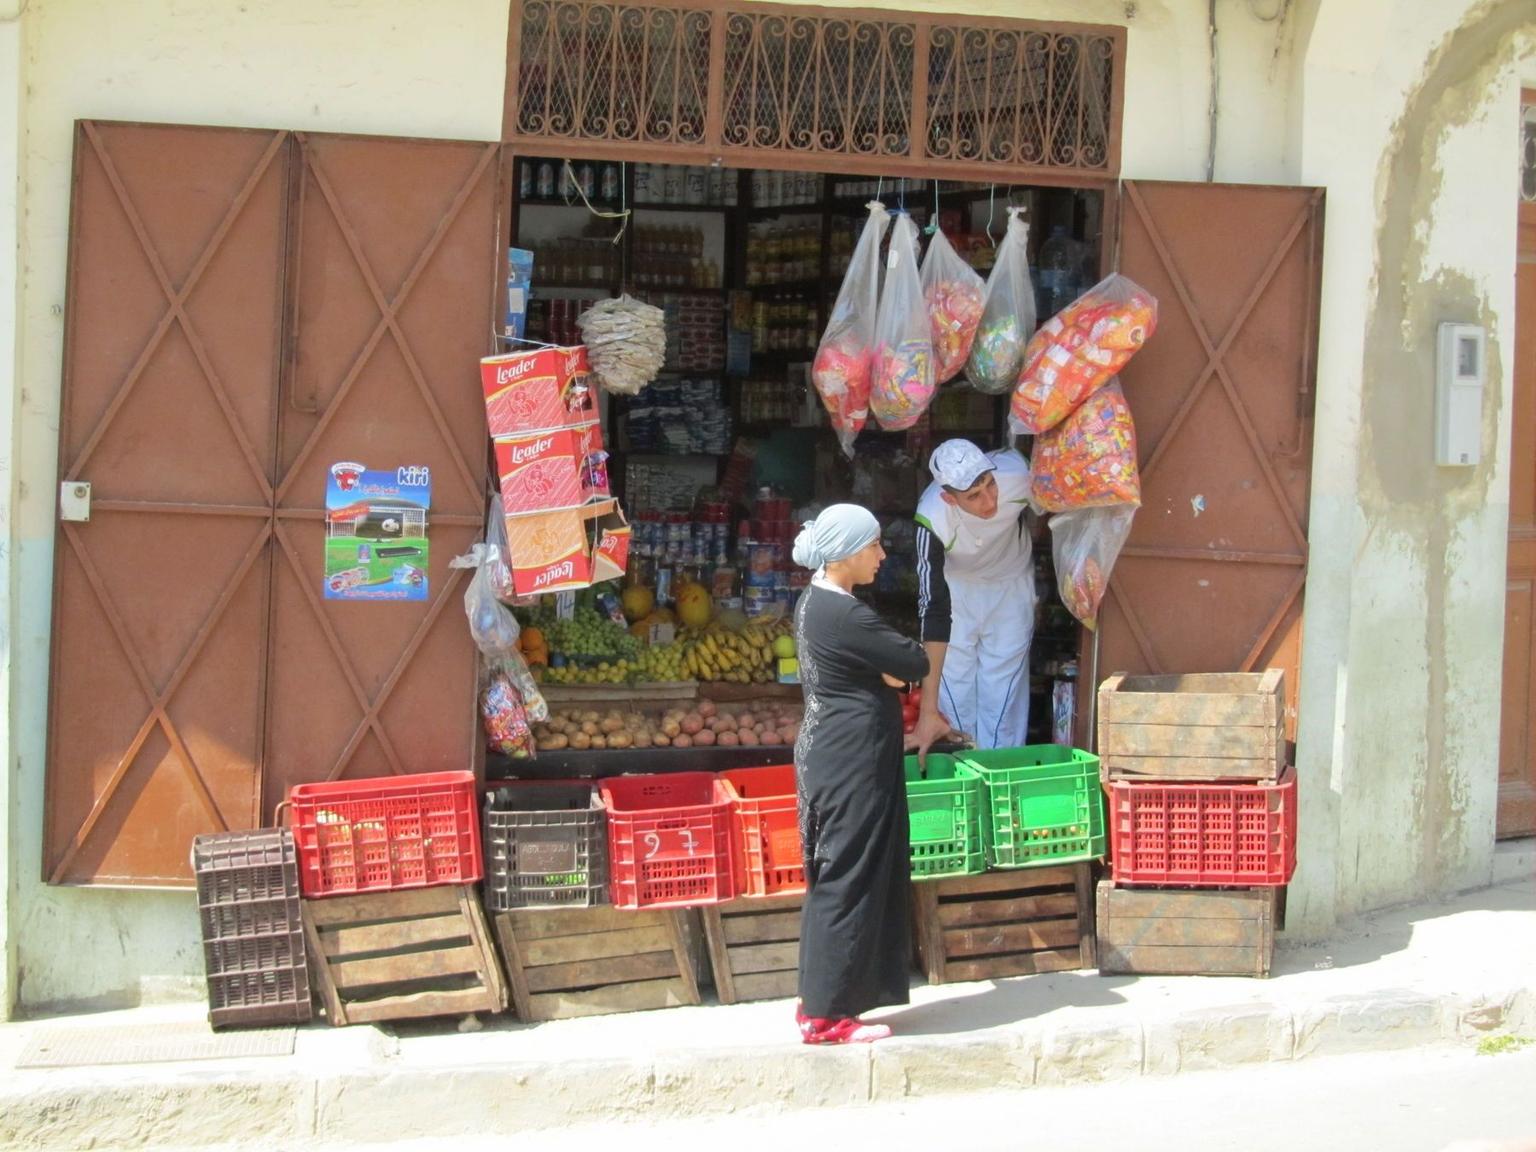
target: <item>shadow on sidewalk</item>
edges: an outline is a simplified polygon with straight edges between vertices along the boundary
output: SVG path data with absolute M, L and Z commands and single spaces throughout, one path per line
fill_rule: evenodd
M 977 986 L 977 991 L 961 993 L 958 988 L 944 999 L 880 1014 L 877 1018 L 903 1036 L 956 1034 L 993 1028 L 1043 1016 L 1065 1008 L 1086 1009 L 1124 1004 L 1125 998 L 1116 990 L 1134 982 L 1134 977 L 1101 977 L 1092 970 L 999 981 Z

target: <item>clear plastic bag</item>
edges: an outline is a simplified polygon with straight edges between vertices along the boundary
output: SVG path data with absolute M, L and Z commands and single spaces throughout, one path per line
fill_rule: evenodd
M 465 609 L 471 635 L 478 649 L 490 660 L 518 652 L 520 629 L 511 611 L 497 599 L 491 576 L 493 565 L 489 558 L 491 549 L 484 543 L 475 543 L 468 554 L 453 558 L 449 563 L 450 568 L 473 568 L 465 598 Z
M 1036 318 L 1033 288 L 1028 265 L 1028 225 L 1022 217 L 1023 208 L 1010 208 L 1006 233 L 997 251 L 995 264 L 987 280 L 984 307 L 966 365 L 966 376 L 976 390 L 995 395 L 1005 394 L 1015 387 L 1025 360 L 1025 347 L 1033 332 Z
M 916 424 L 932 402 L 935 386 L 931 328 L 924 301 L 917 259 L 918 230 L 910 216 L 901 214 L 893 226 L 886 265 L 886 274 L 877 314 L 870 400 L 870 409 L 884 430 L 906 430 Z
M 548 719 L 549 714 L 548 705 L 522 653 L 518 651 L 497 658 L 492 666 L 507 676 L 519 693 L 529 719 L 534 722 L 541 722 Z
M 879 248 L 890 215 L 878 201 L 869 203 L 869 215 L 858 241 L 813 361 L 812 378 L 845 453 L 852 457 L 854 442 L 868 418 L 874 333 L 880 282 Z
M 1155 332 L 1158 314 L 1158 301 L 1134 282 L 1114 273 L 1044 323 L 1028 344 L 1023 368 L 1011 402 L 1010 425 L 1016 434 L 1037 435 L 1056 426 L 1088 397 L 1108 383 Z
M 510 678 L 501 670 L 493 665 L 480 698 L 481 716 L 489 751 L 516 759 L 531 759 L 536 753 L 528 715 L 523 702 Z
M 519 599 L 515 590 L 513 575 L 509 565 L 510 554 L 502 508 L 502 502 L 498 495 L 491 503 L 488 515 L 485 539 L 486 549 L 484 564 L 489 570 L 488 577 L 494 596 L 504 603 L 513 603 Z
M 934 355 L 934 380 L 936 385 L 944 384 L 959 374 L 965 366 L 982 316 L 985 296 L 985 284 L 979 274 L 958 255 L 942 231 L 934 231 L 921 265 L 921 279 L 924 302 L 929 314 Z
M 1096 628 L 1098 614 L 1113 567 L 1129 535 L 1136 508 L 1130 504 L 1086 509 L 1053 515 L 1049 522 L 1052 538 L 1052 551 L 1061 599 L 1072 615 L 1090 630 Z
M 1060 424 L 1036 437 L 1031 462 L 1033 504 L 1042 511 L 1057 512 L 1119 504 L 1140 505 L 1140 489 L 1135 431 L 1131 413 L 1118 381 L 1114 381 L 1088 398 Z

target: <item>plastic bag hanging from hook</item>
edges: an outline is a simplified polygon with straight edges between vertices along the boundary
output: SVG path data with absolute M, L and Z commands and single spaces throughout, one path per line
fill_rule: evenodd
M 1024 363 L 1026 344 L 1035 328 L 1035 306 L 1027 255 L 1028 225 L 1023 218 L 1024 208 L 1010 206 L 1007 230 L 986 285 L 986 295 L 982 315 L 966 366 L 966 376 L 977 390 L 990 394 L 1005 394 L 1014 388 Z

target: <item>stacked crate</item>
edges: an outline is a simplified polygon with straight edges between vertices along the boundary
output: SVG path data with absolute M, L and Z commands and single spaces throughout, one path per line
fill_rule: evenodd
M 1284 888 L 1295 868 L 1297 806 L 1295 772 L 1287 763 L 1282 671 L 1268 672 L 1165 676 L 1112 675 L 1099 689 L 1098 736 L 1101 776 L 1109 807 L 1111 878 L 1100 882 L 1097 895 L 1098 960 L 1101 973 L 1268 976 Z

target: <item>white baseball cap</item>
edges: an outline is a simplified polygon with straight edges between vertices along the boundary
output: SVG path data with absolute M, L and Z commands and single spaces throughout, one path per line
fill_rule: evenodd
M 933 452 L 930 459 L 930 470 L 935 479 L 942 485 L 950 489 L 963 492 L 971 488 L 985 474 L 995 470 L 997 464 L 977 446 L 968 440 L 958 438 L 949 440 L 939 445 Z

